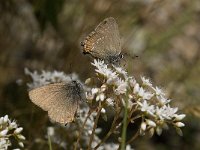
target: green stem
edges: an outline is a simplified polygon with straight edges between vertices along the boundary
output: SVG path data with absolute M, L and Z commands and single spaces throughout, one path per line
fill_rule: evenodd
M 121 141 L 122 139 L 121 144 L 121 150 L 125 150 L 126 148 L 126 136 L 127 124 L 128 110 L 128 96 L 126 96 L 125 103 L 124 113 L 123 124 L 122 132 L 122 136 Z
M 52 147 L 50 135 L 48 135 L 48 140 L 49 150 L 52 150 Z

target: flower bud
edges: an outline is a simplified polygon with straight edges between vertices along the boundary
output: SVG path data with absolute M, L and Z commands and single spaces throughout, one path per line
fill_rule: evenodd
M 91 135 L 92 134 L 92 130 L 90 130 L 87 132 Z
M 19 134 L 23 129 L 24 128 L 21 127 L 17 128 L 14 132 L 15 134 Z
M 158 134 L 160 136 L 162 133 L 162 128 L 158 126 L 156 129 L 157 136 Z
M 20 134 L 16 136 L 21 140 L 25 140 L 26 139 L 23 135 Z
M 8 115 L 5 115 L 4 118 L 3 122 L 4 120 L 4 123 L 8 122 Z
M 3 120 L 4 120 L 2 116 L 0 119 L 0 125 L 3 124 Z
M 141 127 L 141 128 L 144 132 L 146 129 L 146 123 L 144 122 L 142 122 Z
M 176 128 L 176 132 L 177 132 L 179 136 L 183 136 L 183 133 L 181 129 L 180 128 Z
M 85 84 L 88 85 L 91 83 L 91 78 L 89 78 L 85 80 Z
M 105 113 L 106 111 L 103 107 L 101 110 L 101 113 Z
M 0 136 L 4 136 L 8 133 L 8 129 L 4 129 L 4 130 L 0 132 Z
M 102 92 L 99 96 L 99 98 L 102 102 L 105 98 L 105 96 Z
M 103 92 L 107 89 L 107 85 L 105 84 L 104 83 L 101 87 L 101 91 Z
M 181 119 L 185 118 L 186 115 L 185 114 L 181 114 L 179 115 L 175 114 L 175 120 L 178 121 L 183 120 Z
M 176 121 L 175 126 L 180 127 L 184 127 L 185 125 L 185 124 L 181 122 L 177 122 Z
M 154 135 L 155 129 L 153 128 L 152 127 L 149 131 L 150 137 L 152 137 Z
M 156 123 L 151 120 L 147 119 L 146 118 L 146 123 L 150 126 L 152 127 L 156 127 Z
M 21 142 L 18 143 L 20 147 L 24 147 L 24 144 Z

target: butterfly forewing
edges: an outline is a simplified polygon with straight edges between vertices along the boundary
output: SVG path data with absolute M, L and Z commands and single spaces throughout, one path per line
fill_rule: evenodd
M 110 17 L 111 18 L 107 18 L 100 23 L 95 29 L 94 31 L 89 34 L 86 38 L 84 42 L 84 52 L 89 53 L 94 57 L 102 59 L 106 59 L 109 56 L 115 56 L 120 54 L 121 50 L 121 46 L 119 33 L 118 26 L 114 18 Z
M 30 91 L 29 92 L 29 96 L 32 102 L 34 103 L 46 111 L 48 111 L 51 106 L 50 104 L 54 101 L 54 97 L 55 99 L 56 95 L 58 95 L 60 90 L 63 89 L 63 88 L 65 84 L 63 83 L 54 83 L 56 84 L 51 84 L 36 88 Z
M 29 92 L 29 96 L 32 102 L 48 112 L 49 117 L 53 120 L 60 123 L 65 123 L 73 121 L 75 113 L 76 113 L 78 106 L 78 95 L 75 95 L 75 97 L 70 89 L 69 91 L 69 85 L 64 83 L 53 83 L 55 84 L 51 84 L 47 85 L 34 89 Z

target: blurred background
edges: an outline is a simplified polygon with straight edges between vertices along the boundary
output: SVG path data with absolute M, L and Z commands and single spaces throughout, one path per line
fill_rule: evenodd
M 79 0 L 0 0 L 0 116 L 7 114 L 12 118 L 16 119 L 20 125 L 24 127 L 23 133 L 27 138 L 25 146 L 28 149 L 48 149 L 47 141 L 45 137 L 46 133 L 46 126 L 53 125 L 48 121 L 47 113 L 38 108 L 29 100 L 26 85 L 31 80 L 24 73 L 25 66 L 31 70 L 39 70 L 43 69 L 51 71 L 56 70 L 70 73 L 70 63 L 72 67 L 72 71 L 77 73 L 82 81 L 93 75 L 94 72 L 90 64 L 92 58 L 82 55 L 81 50 L 80 43 L 88 33 L 92 31 L 100 21 L 107 17 L 113 16 L 118 23 L 122 41 L 122 51 L 127 53 L 131 56 L 136 55 L 140 57 L 133 59 L 131 57 L 126 57 L 126 65 L 128 72 L 137 78 L 141 75 L 151 78 L 153 83 L 163 88 L 173 100 L 172 105 L 179 107 L 181 111 L 187 114 L 185 121 L 186 126 L 183 130 L 184 136 L 182 137 L 178 136 L 172 127 L 171 130 L 163 132 L 161 136 L 155 136 L 150 139 L 144 136 L 137 139 L 132 145 L 135 149 L 142 150 L 161 150 L 170 149 L 174 150 L 181 149 L 186 150 L 191 148 L 195 150 L 200 149 L 200 61 L 200 0 L 175 0 L 173 1 L 165 0 Z

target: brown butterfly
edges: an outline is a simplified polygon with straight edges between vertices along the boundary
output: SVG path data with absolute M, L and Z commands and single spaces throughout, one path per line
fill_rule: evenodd
M 84 99 L 84 93 L 83 88 L 79 82 L 75 81 L 71 81 L 73 82 L 65 83 L 56 83 L 45 85 L 41 87 L 36 88 L 30 91 L 29 92 L 29 96 L 32 102 L 34 103 L 43 109 L 43 110 L 48 111 L 48 116 L 54 121 L 63 124 L 65 124 L 73 121 L 76 113 L 79 107 L 79 102 Z
M 122 57 L 123 57 L 121 53 L 121 44 L 119 32 L 117 23 L 113 17 L 111 17 L 104 19 L 95 29 L 95 30 L 90 33 L 81 44 L 81 45 L 83 48 L 83 53 L 85 54 L 89 54 L 95 58 L 101 59 L 107 61 L 105 62 L 114 63 L 119 62 Z

